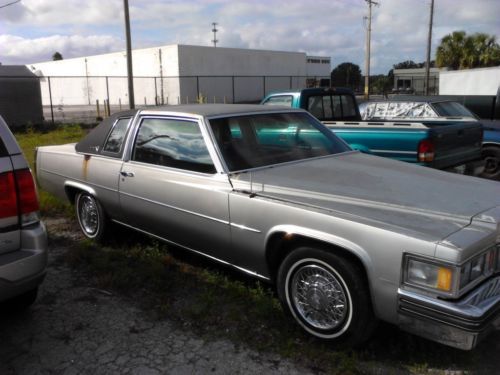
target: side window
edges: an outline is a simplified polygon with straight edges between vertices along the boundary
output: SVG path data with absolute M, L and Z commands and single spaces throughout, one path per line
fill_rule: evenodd
M 324 117 L 323 105 L 322 98 L 321 96 L 312 96 L 308 98 L 308 111 L 314 116 L 319 119 L 323 119 Z
M 343 114 L 343 117 L 356 117 L 357 115 L 355 107 L 354 99 L 350 96 L 344 95 L 342 95 L 341 98 Z
M 333 96 L 331 96 L 333 108 L 333 116 L 329 118 L 335 119 L 339 119 L 343 118 L 342 105 L 341 100 L 341 96 L 335 95 Z
M 117 154 L 121 151 L 125 137 L 129 122 L 130 122 L 131 118 L 121 118 L 116 121 L 112 129 L 109 134 L 103 149 L 103 151 Z
M 262 104 L 267 105 L 280 105 L 290 107 L 292 107 L 292 101 L 293 97 L 290 95 L 281 95 L 279 96 L 275 96 L 271 97 Z
M 172 119 L 148 118 L 144 118 L 141 123 L 135 142 L 132 159 L 141 162 L 197 172 L 214 174 L 216 171 L 206 146 L 197 122 Z

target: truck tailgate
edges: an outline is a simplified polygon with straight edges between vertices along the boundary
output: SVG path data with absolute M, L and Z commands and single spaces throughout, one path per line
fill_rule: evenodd
M 434 168 L 443 169 L 463 164 L 481 158 L 481 147 L 483 131 L 482 126 L 479 122 L 423 122 L 430 130 L 429 135 L 435 146 L 435 158 L 431 165 Z

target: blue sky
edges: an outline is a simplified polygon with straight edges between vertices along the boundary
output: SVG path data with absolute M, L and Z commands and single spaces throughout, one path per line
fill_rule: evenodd
M 290 0 L 286 1 L 192 0 L 179 1 L 157 0 L 129 0 L 132 25 L 132 48 L 141 48 L 172 44 L 211 45 L 211 22 L 218 22 L 218 45 L 224 47 L 247 48 L 305 52 L 311 55 L 323 55 L 332 57 L 332 67 L 346 61 L 355 63 L 364 69 L 365 23 L 364 18 L 367 14 L 367 6 L 364 0 Z M 0 62 L 4 64 L 26 64 L 50 60 L 53 53 L 58 50 L 65 58 L 77 57 L 125 50 L 123 0 L 24 0 L 7 8 L 0 8 Z M 380 5 L 373 8 L 371 74 L 387 73 L 393 64 L 410 59 L 420 63 L 425 59 L 430 0 L 379 0 Z M 435 0 L 435 11 L 433 39 L 433 51 L 444 35 L 456 30 L 464 30 L 468 33 L 483 32 L 494 35 L 500 40 L 500 0 Z M 8 3 L 13 0 L 0 0 L 0 5 Z

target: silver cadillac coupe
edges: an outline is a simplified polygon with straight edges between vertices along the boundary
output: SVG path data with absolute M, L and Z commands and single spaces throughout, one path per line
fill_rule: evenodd
M 79 224 L 85 236 L 98 240 L 109 234 L 108 222 L 113 221 L 212 258 L 275 284 L 284 307 L 302 328 L 317 337 L 357 345 L 368 338 L 378 320 L 384 320 L 415 334 L 461 349 L 472 349 L 483 337 L 500 326 L 500 183 L 430 169 L 355 152 L 307 112 L 288 108 L 235 105 L 193 105 L 164 107 L 117 113 L 104 121 L 79 143 L 37 148 L 37 178 L 43 188 L 74 203 Z

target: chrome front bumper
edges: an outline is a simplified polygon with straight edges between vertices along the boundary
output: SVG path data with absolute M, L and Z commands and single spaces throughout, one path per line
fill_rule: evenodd
M 485 337 L 494 330 L 500 329 L 500 275 L 489 280 L 457 301 L 446 301 L 421 295 L 414 292 L 398 289 L 398 324 L 401 329 L 443 344 L 463 350 L 471 350 Z

